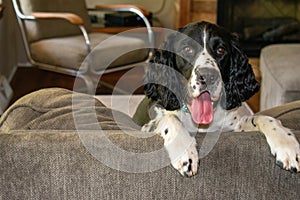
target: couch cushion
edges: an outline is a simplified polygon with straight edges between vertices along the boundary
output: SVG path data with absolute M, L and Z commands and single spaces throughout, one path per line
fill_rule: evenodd
M 218 139 L 212 149 L 209 148 L 215 138 L 208 133 L 197 134 L 196 139 L 199 146 L 201 158 L 199 172 L 195 177 L 187 178 L 182 176 L 168 164 L 164 165 L 167 159 L 165 151 L 161 151 L 156 157 L 145 157 L 141 160 L 133 161 L 141 153 L 153 153 L 164 148 L 162 138 L 157 135 L 143 138 L 130 136 L 134 134 L 144 134 L 133 129 L 127 115 L 119 114 L 124 120 L 119 127 L 114 120 L 116 115 L 91 96 L 57 88 L 39 90 L 22 98 L 9 108 L 0 119 L 0 156 L 1 160 L 0 165 L 0 196 L 6 199 L 59 199 L 63 197 L 67 199 L 138 199 L 296 199 L 300 196 L 299 174 L 291 173 L 281 169 L 275 164 L 274 159 L 270 154 L 269 148 L 263 135 L 257 132 L 243 133 L 228 132 L 218 135 Z M 94 116 L 105 131 L 99 132 L 94 121 L 90 121 Z M 74 120 L 81 125 L 85 124 L 89 127 L 79 126 L 83 129 L 96 129 L 94 130 L 76 130 Z M 160 168 L 151 171 L 153 163 L 163 163 Z M 300 139 L 300 131 L 295 131 L 296 137 Z M 114 149 L 108 148 L 108 144 L 114 144 Z M 116 154 L 115 149 L 120 150 L 123 154 Z M 109 139 L 109 143 L 103 143 L 103 139 Z M 292 110 L 297 110 L 297 106 L 293 106 Z M 73 112 L 79 116 L 76 120 Z M 274 114 L 284 115 L 279 111 Z M 96 109 L 96 114 L 91 112 Z M 98 156 L 102 156 L 100 160 Z
M 300 118 L 300 100 L 296 101 L 279 106 L 269 109 L 262 111 L 256 114 L 259 114 L 271 116 L 280 120 L 281 120 L 282 124 L 287 127 L 291 129 L 298 130 L 300 130 L 300 122 L 299 124 Z
M 95 70 L 99 71 L 108 68 L 116 67 L 144 61 L 148 56 L 148 51 L 146 42 L 142 39 L 126 36 L 128 37 L 98 33 L 90 33 L 91 46 L 93 50 L 89 57 L 87 57 L 87 48 L 84 39 L 82 35 L 57 38 L 46 39 L 35 42 L 31 44 L 32 57 L 35 61 L 65 68 L 77 70 L 81 67 L 82 70 L 86 69 L 84 64 L 89 64 Z M 91 58 L 91 61 L 87 60 Z
M 8 134 L 0 134 L 1 157 L 0 168 L 1 173 L 0 180 L 0 195 L 5 199 L 59 199 L 63 198 L 68 199 L 128 199 L 132 200 L 149 199 L 162 199 L 166 200 L 183 199 L 213 199 L 298 199 L 300 192 L 299 174 L 291 173 L 281 169 L 275 165 L 274 159 L 270 154 L 265 138 L 257 132 L 245 133 L 222 133 L 217 143 L 207 156 L 201 158 L 199 172 L 196 176 L 189 178 L 183 177 L 169 165 L 156 170 L 142 173 L 137 173 L 133 171 L 125 171 L 122 165 L 132 166 L 132 169 L 141 169 L 139 162 L 132 162 L 125 156 L 116 155 L 114 151 L 108 152 L 106 146 L 95 143 L 99 154 L 106 155 L 106 159 L 117 162 L 117 165 L 107 165 L 104 160 L 98 159 L 84 146 L 76 131 L 25 130 L 12 131 Z M 163 147 L 162 139 L 157 136 L 144 139 L 129 136 L 121 131 L 105 131 L 105 135 L 92 131 L 86 131 L 86 137 L 93 141 L 101 140 L 102 136 L 108 136 L 110 141 L 129 155 L 133 153 L 152 152 Z M 196 137 L 198 144 L 202 146 L 204 135 L 199 133 Z M 151 167 L 153 160 L 149 159 L 142 165 Z M 155 158 L 158 161 L 162 160 L 163 154 Z M 300 137 L 300 131 L 296 136 Z
M 260 56 L 260 68 L 262 76 L 261 92 L 261 96 L 260 109 L 263 110 L 297 100 L 300 100 L 300 80 L 299 76 L 300 72 L 300 59 L 299 55 L 300 49 L 300 44 L 279 44 L 268 46 L 262 49 Z
M 69 90 L 58 88 L 53 88 L 49 89 L 43 89 L 24 96 L 7 109 L 0 119 L 0 130 L 7 132 L 14 130 L 38 129 L 55 130 L 77 130 L 84 129 L 91 130 L 89 129 L 99 130 L 97 129 L 105 130 L 109 129 L 110 130 L 120 129 L 131 130 L 138 128 L 133 122 L 130 117 L 120 112 L 112 110 L 104 106 L 101 102 L 89 95 L 74 92 Z

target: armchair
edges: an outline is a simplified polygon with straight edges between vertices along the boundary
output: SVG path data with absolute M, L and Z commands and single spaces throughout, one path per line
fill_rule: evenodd
M 92 28 L 86 5 L 84 0 L 12 0 L 13 5 L 17 18 L 25 48 L 26 54 L 31 65 L 42 69 L 70 75 L 78 77 L 84 81 L 87 93 L 94 94 L 99 80 L 99 76 L 103 74 L 126 69 L 138 64 L 146 63 L 151 54 L 151 48 L 153 45 L 153 34 L 151 26 L 145 15 L 148 15 L 147 11 L 136 6 L 128 5 L 108 5 L 96 6 L 92 11 L 107 11 L 132 12 L 140 16 L 146 26 L 146 31 L 138 31 L 142 36 L 137 37 L 131 33 L 130 34 L 114 35 L 102 33 L 96 33 L 92 32 Z

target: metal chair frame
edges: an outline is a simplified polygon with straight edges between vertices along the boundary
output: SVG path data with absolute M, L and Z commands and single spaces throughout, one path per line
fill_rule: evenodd
M 96 77 L 100 75 L 114 72 L 128 69 L 132 68 L 134 65 L 142 63 L 147 63 L 152 54 L 152 50 L 150 48 L 148 57 L 145 61 L 128 65 L 116 67 L 109 69 L 99 71 L 95 71 L 91 66 L 87 65 L 87 67 L 80 70 L 76 70 L 68 69 L 35 61 L 32 57 L 27 36 L 25 25 L 25 20 L 36 20 L 41 18 L 54 19 L 61 18 L 59 19 L 64 19 L 73 24 L 79 28 L 85 41 L 87 51 L 87 55 L 92 51 L 91 46 L 89 35 L 84 26 L 81 17 L 73 13 L 60 13 L 56 16 L 50 16 L 45 13 L 33 13 L 30 15 L 24 15 L 21 11 L 19 3 L 19 0 L 12 0 L 13 5 L 17 18 L 21 33 L 21 35 L 24 45 L 27 57 L 31 65 L 41 69 L 55 72 L 78 77 L 82 79 L 85 84 L 87 89 L 87 93 L 94 94 L 97 86 L 98 80 L 95 80 L 95 74 Z M 151 25 L 147 18 L 143 12 L 143 10 L 135 6 L 129 5 L 118 5 L 108 6 L 102 5 L 104 6 L 96 6 L 95 8 L 89 9 L 86 11 L 98 11 L 131 12 L 136 14 L 142 19 L 145 24 L 147 32 L 148 40 L 150 47 L 155 47 L 154 46 L 154 36 Z M 65 16 L 64 14 L 70 15 L 80 22 L 75 22 L 71 19 Z M 103 84 L 109 87 L 109 84 Z M 123 93 L 125 91 L 119 91 Z

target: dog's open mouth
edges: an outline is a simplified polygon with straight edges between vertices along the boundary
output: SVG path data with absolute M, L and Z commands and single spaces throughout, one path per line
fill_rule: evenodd
M 209 124 L 212 122 L 213 118 L 213 104 L 212 102 L 210 93 L 208 91 L 204 91 L 206 92 L 201 93 L 198 97 L 191 99 L 190 103 L 189 108 L 193 121 L 198 124 Z

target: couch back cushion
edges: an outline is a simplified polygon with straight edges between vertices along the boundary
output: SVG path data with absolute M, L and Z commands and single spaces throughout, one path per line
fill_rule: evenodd
M 295 101 L 279 106 L 275 107 L 262 111 L 256 114 L 258 114 L 265 115 L 274 117 L 275 118 L 281 120 L 282 124 L 287 127 L 294 130 L 300 130 L 300 122 L 299 124 L 300 118 L 300 100 L 296 101 Z
M 0 131 L 7 132 L 7 133 L 13 130 L 90 130 L 139 130 L 141 129 L 133 122 L 129 116 L 121 112 L 116 111 L 106 107 L 103 103 L 94 98 L 94 96 L 75 92 L 70 90 L 59 88 L 45 88 L 26 95 L 18 100 L 4 112 L 0 119 Z
M 21 11 L 25 14 L 28 15 L 33 12 L 68 12 L 76 14 L 80 16 L 84 20 L 84 25 L 88 32 L 91 32 L 91 25 L 87 10 L 86 5 L 84 0 L 19 0 L 20 2 Z M 78 27 L 73 25 L 65 20 L 61 19 L 39 19 L 41 20 L 33 21 L 27 20 L 25 24 L 28 36 L 29 41 L 31 42 L 47 38 L 60 37 L 80 34 L 80 30 Z

